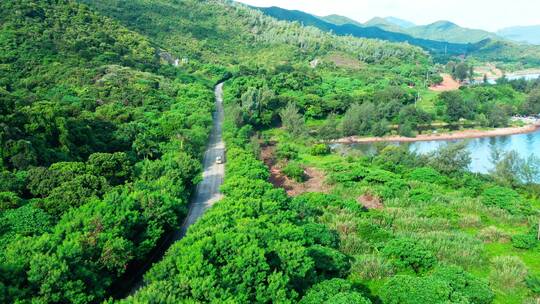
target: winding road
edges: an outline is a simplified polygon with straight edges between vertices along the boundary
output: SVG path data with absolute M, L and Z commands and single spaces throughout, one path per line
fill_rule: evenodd
M 181 226 L 173 233 L 164 239 L 153 251 L 145 262 L 126 274 L 127 278 L 123 282 L 122 286 L 118 286 L 116 298 L 123 298 L 127 295 L 132 295 L 143 286 L 143 275 L 155 263 L 160 261 L 170 246 L 175 242 L 180 240 L 186 235 L 188 228 L 198 220 L 203 215 L 205 211 L 222 198 L 222 195 L 219 189 L 223 182 L 225 173 L 225 165 L 216 163 L 216 157 L 221 156 L 222 160 L 225 160 L 225 146 L 222 136 L 222 129 L 224 117 L 223 102 L 223 82 L 215 86 L 215 110 L 213 114 L 213 125 L 208 144 L 203 160 L 203 180 L 198 184 L 192 197 L 187 216 Z

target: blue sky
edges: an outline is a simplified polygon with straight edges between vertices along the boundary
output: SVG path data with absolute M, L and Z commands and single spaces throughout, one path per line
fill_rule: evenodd
M 427 24 L 439 20 L 448 20 L 466 27 L 483 29 L 493 31 L 506 27 L 518 25 L 540 25 L 540 0 L 433 0 L 240 0 L 240 2 L 256 6 L 277 6 L 289 9 L 296 9 L 319 15 L 339 14 L 363 22 L 375 16 L 393 16 L 408 20 L 418 24 Z

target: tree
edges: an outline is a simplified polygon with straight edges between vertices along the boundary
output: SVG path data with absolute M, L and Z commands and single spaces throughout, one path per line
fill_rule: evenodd
M 365 135 L 369 134 L 372 130 L 373 126 L 377 120 L 377 112 L 375 107 L 372 103 L 366 102 L 368 103 L 356 104 L 351 105 L 345 114 L 342 121 L 342 126 L 343 132 L 345 136 L 358 135 Z
M 298 109 L 295 104 L 289 103 L 285 108 L 281 110 L 280 115 L 283 125 L 283 126 L 291 136 L 296 137 L 300 137 L 305 135 L 306 131 L 304 119 L 299 113 Z
M 90 155 L 87 164 L 89 172 L 97 176 L 102 176 L 106 178 L 112 186 L 121 184 L 129 178 L 131 174 L 131 165 L 126 153 L 120 152 L 111 154 L 109 153 L 97 153 Z
M 443 92 L 439 97 L 440 100 L 445 107 L 445 121 L 449 123 L 454 123 L 458 122 L 461 118 L 472 118 L 471 115 L 474 115 L 473 111 L 467 104 L 459 91 L 452 91 L 448 92 Z
M 466 80 L 469 76 L 469 68 L 468 64 L 464 62 L 461 62 L 457 64 L 455 68 L 455 72 L 453 74 L 454 78 L 455 78 L 460 81 L 462 81 Z
M 540 88 L 536 88 L 530 92 L 524 105 L 523 106 L 525 113 L 537 115 L 540 114 Z
M 428 155 L 428 164 L 440 172 L 447 174 L 449 174 L 466 171 L 470 165 L 471 161 L 472 161 L 470 153 L 467 149 L 467 141 L 462 142 L 453 144 L 448 144 L 440 148 L 436 151 Z

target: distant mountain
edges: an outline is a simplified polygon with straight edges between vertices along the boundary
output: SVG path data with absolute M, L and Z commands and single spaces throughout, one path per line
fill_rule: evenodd
M 325 21 L 336 25 L 353 24 L 358 26 L 362 26 L 362 23 L 359 22 L 344 16 L 338 15 L 332 14 L 334 15 L 323 16 L 325 17 L 318 17 L 321 19 Z
M 329 31 L 339 35 L 351 35 L 356 37 L 378 39 L 396 42 L 404 42 L 421 47 L 431 53 L 436 57 L 447 56 L 454 56 L 468 53 L 473 46 L 469 44 L 459 44 L 416 38 L 406 34 L 385 30 L 377 26 L 365 26 L 347 23 L 340 25 L 326 21 L 320 18 L 304 12 L 295 10 L 288 10 L 277 7 L 271 7 L 267 8 L 257 8 L 262 12 L 277 19 L 289 21 L 296 21 L 306 26 L 313 26 L 325 31 Z M 329 19 L 337 20 L 334 17 Z M 344 19 L 337 19 L 343 21 Z
M 497 32 L 498 35 L 507 39 L 519 42 L 524 42 L 532 44 L 540 45 L 540 24 L 535 26 L 521 26 L 506 28 L 501 30 Z
M 449 21 L 438 21 L 434 23 L 422 26 L 417 26 L 405 29 L 406 33 L 418 38 L 457 43 L 476 43 L 486 39 L 501 39 L 496 34 L 482 30 L 465 28 L 461 27 L 456 24 Z
M 393 22 L 389 21 L 385 18 L 378 17 L 374 17 L 362 25 L 364 26 L 373 27 L 377 27 L 387 31 L 389 31 L 397 33 L 405 33 L 406 29 L 405 28 L 400 26 Z
M 409 21 L 394 17 L 389 16 L 384 18 L 383 19 L 392 24 L 406 29 L 411 28 L 416 26 L 417 25 Z
M 336 24 L 301 11 L 288 10 L 276 7 L 257 8 L 265 14 L 281 20 L 295 21 L 306 26 L 312 26 L 339 35 L 345 36 L 350 35 L 355 37 L 385 40 L 393 42 L 403 42 L 418 46 L 431 53 L 435 60 L 443 62 L 452 57 L 464 55 L 473 57 L 482 61 L 491 61 L 505 63 L 514 63 L 518 62 L 533 67 L 540 66 L 540 47 L 529 45 L 520 45 L 501 38 L 494 34 L 488 32 L 463 28 L 449 21 L 441 21 L 425 26 L 418 26 L 407 29 L 400 28 L 407 33 L 388 30 L 378 26 L 361 25 L 348 23 L 343 23 L 347 19 L 332 17 L 328 19 L 343 24 Z M 418 35 L 433 37 L 435 39 L 419 38 L 412 35 L 408 31 L 414 32 Z M 387 27 L 392 25 L 388 20 L 383 19 Z M 468 43 L 447 42 L 448 41 L 468 41 Z M 380 18 L 370 21 L 381 23 Z

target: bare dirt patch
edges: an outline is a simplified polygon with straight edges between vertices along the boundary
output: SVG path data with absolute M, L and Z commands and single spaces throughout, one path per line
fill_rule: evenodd
M 328 61 L 334 63 L 337 67 L 353 69 L 353 70 L 357 70 L 362 68 L 363 67 L 363 63 L 357 59 L 348 55 L 344 53 L 333 53 L 325 57 L 325 61 Z
M 384 208 L 384 206 L 382 202 L 382 199 L 377 196 L 373 195 L 369 193 L 366 193 L 358 198 L 357 200 L 361 205 L 367 209 L 380 209 Z
M 306 180 L 304 183 L 300 183 L 288 178 L 287 176 L 282 173 L 280 165 L 276 161 L 274 155 L 275 149 L 275 145 L 270 145 L 261 147 L 261 156 L 265 164 L 269 167 L 270 173 L 269 183 L 270 182 L 276 187 L 283 188 L 289 196 L 297 196 L 309 192 L 316 192 L 329 193 L 331 189 L 330 186 L 325 183 L 325 176 L 323 172 L 318 169 L 311 167 L 306 167 L 304 172 L 306 176 Z
M 451 91 L 458 90 L 461 86 L 461 84 L 457 81 L 453 79 L 450 75 L 446 74 L 440 74 L 443 78 L 443 82 L 441 84 L 432 86 L 430 88 L 431 91 L 440 92 Z

